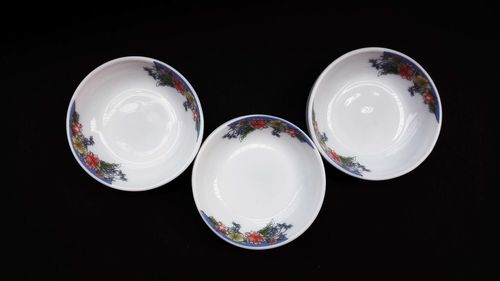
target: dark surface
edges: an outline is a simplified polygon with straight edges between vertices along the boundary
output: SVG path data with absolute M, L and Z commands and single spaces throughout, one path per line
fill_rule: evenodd
M 456 4 L 443 8 L 429 8 L 429 4 L 412 2 L 406 7 L 396 4 L 347 5 L 343 4 L 260 5 L 224 6 L 211 4 L 182 6 L 177 3 L 145 3 L 128 7 L 67 7 L 67 12 L 40 12 L 37 8 L 23 12 L 24 29 L 16 21 L 3 23 L 2 79 L 8 90 L 6 102 L 15 119 L 15 185 L 8 193 L 10 232 L 14 238 L 7 243 L 15 249 L 9 260 L 20 266 L 15 279 L 74 280 L 170 280 L 174 274 L 186 277 L 246 279 L 279 279 L 328 277 L 333 280 L 360 280 L 383 279 L 409 280 L 481 279 L 482 248 L 486 243 L 484 193 L 490 184 L 487 179 L 497 167 L 492 161 L 493 137 L 498 137 L 498 127 L 490 121 L 493 114 L 488 109 L 498 91 L 487 89 L 489 81 L 498 81 L 498 72 L 487 51 L 498 51 L 498 31 L 492 23 L 500 15 L 494 5 L 461 6 Z M 323 208 L 313 225 L 299 238 L 286 246 L 266 251 L 249 251 L 232 246 L 215 236 L 202 221 L 194 205 L 191 190 L 191 167 L 174 181 L 155 190 L 137 193 L 121 192 L 101 185 L 86 174 L 76 162 L 67 144 L 65 122 L 68 103 L 79 82 L 93 69 L 108 60 L 127 55 L 143 55 L 159 59 L 177 68 L 193 85 L 201 100 L 205 118 L 205 136 L 225 121 L 244 114 L 264 113 L 283 117 L 305 130 L 305 107 L 308 93 L 315 79 L 328 64 L 347 51 L 366 46 L 381 46 L 398 50 L 412 57 L 426 68 L 438 87 L 443 105 L 443 128 L 434 152 L 417 169 L 397 179 L 379 182 L 362 181 L 345 175 L 326 163 L 327 190 Z

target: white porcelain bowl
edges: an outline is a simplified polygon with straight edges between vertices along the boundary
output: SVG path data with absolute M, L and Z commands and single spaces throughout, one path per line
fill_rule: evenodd
M 429 75 L 419 64 L 409 57 L 399 52 L 384 48 L 363 48 L 345 54 L 329 65 L 318 78 L 310 93 L 307 110 L 307 120 L 309 132 L 324 158 L 334 166 L 349 175 L 368 180 L 384 180 L 400 176 L 416 168 L 431 152 L 438 138 L 442 122 L 442 114 L 441 103 L 437 89 Z
M 224 240 L 239 247 L 250 249 L 268 249 L 283 245 L 295 239 L 309 227 L 316 217 L 321 207 L 325 192 L 325 173 L 321 157 L 309 137 L 294 125 L 280 118 L 266 115 L 248 115 L 231 120 L 220 126 L 206 139 L 194 163 L 192 178 L 193 195 L 197 207 L 202 217 L 211 230 Z
M 185 170 L 193 160 L 201 144 L 203 133 L 203 115 L 199 100 L 194 90 L 187 80 L 177 71 L 163 62 L 145 57 L 124 57 L 107 62 L 94 70 L 81 82 L 70 101 L 67 117 L 67 134 L 70 147 L 77 161 L 86 172 L 99 182 L 113 188 L 130 191 L 148 190 L 162 185 L 172 180 Z

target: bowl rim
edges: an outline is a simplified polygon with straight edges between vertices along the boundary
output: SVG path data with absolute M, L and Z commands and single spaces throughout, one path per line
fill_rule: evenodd
M 77 163 L 81 166 L 83 170 L 98 182 L 114 189 L 125 191 L 144 191 L 154 189 L 164 185 L 175 179 L 186 170 L 193 161 L 199 150 L 202 142 L 204 130 L 204 118 L 201 104 L 194 88 L 186 78 L 178 71 L 176 69 L 160 60 L 143 56 L 125 56 L 110 60 L 100 65 L 91 71 L 79 84 L 75 90 L 69 102 L 66 118 L 66 129 L 68 144 Z M 158 183 L 150 185 L 137 187 L 126 187 L 114 184 L 110 184 L 100 179 L 90 172 L 87 169 L 79 159 L 72 145 L 71 136 L 69 130 L 71 116 L 71 108 L 76 99 L 87 82 L 93 78 L 98 73 L 109 66 L 128 61 L 134 61 L 151 63 L 158 62 L 166 66 L 181 78 L 184 80 L 192 92 L 198 106 L 200 122 L 200 128 L 195 147 L 193 150 L 189 159 L 176 173 L 169 177 L 158 182 Z
M 389 48 L 381 47 L 365 47 L 350 51 L 337 58 L 324 69 L 314 83 L 311 89 L 308 97 L 306 113 L 306 122 L 308 130 L 313 141 L 323 158 L 340 171 L 351 176 L 365 180 L 376 181 L 387 180 L 399 177 L 412 171 L 418 167 L 430 154 L 433 150 L 436 144 L 440 134 L 442 123 L 443 114 L 442 107 L 442 102 L 437 87 L 429 74 L 419 63 L 407 55 L 398 51 Z M 357 175 L 345 170 L 326 155 L 326 152 L 318 148 L 321 147 L 313 130 L 312 117 L 313 105 L 317 90 L 320 84 L 326 76 L 328 72 L 336 66 L 340 62 L 350 57 L 367 52 L 391 52 L 404 58 L 416 65 L 425 74 L 435 91 L 436 97 L 438 101 L 439 111 L 440 112 L 439 116 L 438 125 L 434 135 L 432 143 L 428 148 L 426 153 L 421 157 L 410 167 L 392 175 L 380 178 L 371 178 Z
M 321 197 L 315 209 L 313 214 L 305 224 L 298 230 L 296 235 L 290 237 L 286 240 L 276 244 L 258 247 L 253 247 L 244 245 L 225 239 L 210 226 L 204 218 L 202 214 L 201 204 L 198 199 L 197 193 L 194 182 L 196 172 L 199 168 L 201 157 L 196 157 L 193 165 L 191 182 L 193 197 L 198 213 L 207 227 L 219 238 L 228 243 L 241 248 L 252 250 L 265 250 L 280 247 L 291 242 L 300 236 L 311 226 L 318 216 L 323 205 L 326 192 L 326 174 L 323 162 L 318 149 L 315 145 L 312 145 L 313 153 L 321 168 L 321 173 L 322 183 L 320 187 L 321 191 Z M 254 117 L 262 117 L 280 120 L 291 125 L 301 133 L 303 134 L 307 141 L 313 143 L 309 136 L 304 131 L 294 124 L 282 118 L 276 116 L 264 114 L 250 114 L 248 115 L 244 115 L 237 117 L 225 122 L 219 126 L 213 131 L 210 134 L 205 140 L 199 151 L 198 155 L 202 155 L 203 151 L 205 151 L 215 137 L 222 131 L 226 129 L 228 125 L 239 120 Z

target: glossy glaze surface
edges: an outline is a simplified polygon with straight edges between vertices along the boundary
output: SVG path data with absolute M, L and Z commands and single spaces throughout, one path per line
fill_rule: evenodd
M 170 66 L 155 60 L 143 57 L 126 57 L 111 61 L 97 68 L 82 81 L 71 100 L 68 112 L 68 136 L 73 153 L 84 169 L 100 182 L 114 188 L 130 191 L 146 190 L 165 184 L 181 173 L 192 161 L 201 144 L 203 129 L 203 118 L 199 101 L 193 89 L 184 77 Z M 125 175 L 127 180 L 115 178 L 111 181 L 99 176 L 100 171 L 83 161 L 83 156 L 75 146 L 74 133 L 71 128 L 74 121 L 75 111 L 78 115 L 81 133 L 89 138 L 92 137 L 92 153 L 101 160 L 112 163 Z M 147 71 L 154 67 L 165 72 L 175 84 L 161 84 Z M 189 107 L 185 107 L 187 99 L 191 102 Z
M 431 78 L 420 65 L 407 56 L 396 51 L 383 48 L 364 48 L 345 54 L 327 67 L 317 80 L 309 96 L 307 117 L 309 131 L 325 159 L 343 172 L 363 179 L 378 180 L 388 179 L 402 175 L 416 168 L 429 154 L 437 141 L 442 121 L 442 110 L 438 92 Z
M 294 125 L 280 118 L 264 115 L 251 115 L 234 119 L 220 126 L 205 141 L 195 162 L 192 177 L 193 193 L 196 204 L 208 226 L 219 236 L 230 243 L 244 248 L 257 249 L 267 249 L 282 245 L 294 239 L 304 232 L 314 220 L 322 204 L 325 191 L 325 174 L 321 157 L 307 135 Z

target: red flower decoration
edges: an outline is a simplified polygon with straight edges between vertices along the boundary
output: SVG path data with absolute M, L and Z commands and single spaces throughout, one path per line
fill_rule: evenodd
M 225 234 L 227 234 L 229 232 L 229 228 L 225 226 L 222 222 L 218 222 L 216 226 L 216 229 L 221 232 Z
M 291 128 L 287 128 L 287 132 L 290 136 L 294 138 L 295 137 L 299 134 L 298 133 L 296 130 Z
M 399 72 L 400 76 L 407 80 L 411 80 L 413 76 L 414 72 L 414 71 L 411 66 L 405 63 L 401 63 L 399 67 Z
M 258 120 L 254 120 L 250 121 L 250 125 L 255 129 L 259 129 L 266 128 L 267 126 L 267 125 L 266 121 L 261 119 L 256 119 Z
M 176 90 L 182 94 L 184 94 L 186 91 L 187 90 L 185 85 L 181 80 L 174 76 L 173 79 L 173 83 Z
M 80 135 L 81 133 L 81 131 L 82 125 L 78 123 L 74 122 L 72 124 L 72 130 L 74 135 Z
M 196 121 L 199 119 L 199 115 L 198 111 L 194 110 L 193 113 L 193 120 Z
M 264 242 L 264 238 L 263 235 L 257 232 L 250 232 L 246 234 L 247 239 L 249 243 L 258 244 L 260 244 Z
M 273 244 L 277 242 L 277 240 L 275 239 L 271 239 L 267 242 L 270 244 Z
M 85 163 L 91 168 L 95 170 L 97 170 L 100 166 L 100 161 L 97 155 L 96 155 L 91 152 L 89 152 L 86 157 L 85 159 Z
M 426 104 L 430 104 L 434 102 L 434 98 L 433 98 L 432 94 L 431 94 L 428 92 L 427 92 L 423 94 L 424 99 L 424 103 Z
M 336 162 L 340 163 L 341 161 L 341 160 L 338 154 L 337 154 L 332 150 L 330 149 L 328 152 L 328 154 L 332 160 L 333 159 Z

